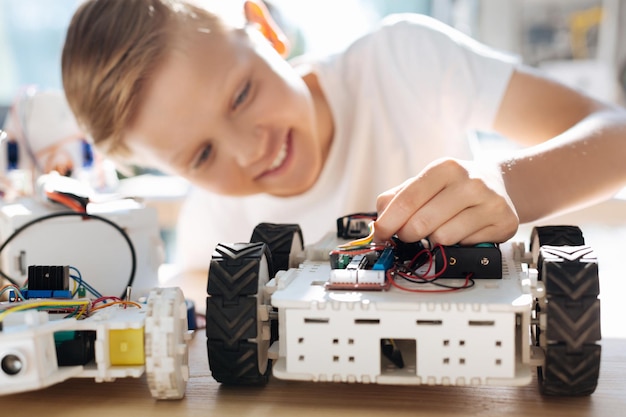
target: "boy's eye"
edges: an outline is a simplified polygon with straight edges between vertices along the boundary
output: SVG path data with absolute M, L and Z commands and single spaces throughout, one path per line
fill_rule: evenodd
M 193 168 L 196 169 L 200 167 L 202 165 L 208 160 L 211 155 L 212 151 L 212 144 L 208 144 L 203 147 L 195 160 L 193 164 Z
M 251 88 L 251 84 L 249 80 L 245 85 L 243 89 L 241 91 L 236 97 L 233 103 L 232 108 L 234 110 L 237 108 L 245 101 L 249 94 Z

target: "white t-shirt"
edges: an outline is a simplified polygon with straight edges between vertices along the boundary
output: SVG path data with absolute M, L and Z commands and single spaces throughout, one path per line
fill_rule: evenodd
M 490 130 L 516 61 L 512 57 L 490 49 L 434 19 L 422 15 L 402 14 L 386 18 L 379 29 L 359 39 L 343 52 L 311 63 L 330 106 L 334 121 L 334 135 L 331 150 L 320 177 L 313 187 L 302 195 L 285 198 L 260 194 L 247 197 L 225 197 L 194 189 L 181 209 L 177 237 L 177 261 L 184 268 L 203 269 L 208 267 L 214 246 L 218 243 L 249 241 L 253 228 L 260 222 L 297 223 L 302 227 L 305 244 L 315 242 L 328 232 L 335 230 L 336 219 L 350 213 L 375 210 L 376 196 L 417 174 L 431 161 L 444 156 L 472 159 L 467 137 L 468 130 Z

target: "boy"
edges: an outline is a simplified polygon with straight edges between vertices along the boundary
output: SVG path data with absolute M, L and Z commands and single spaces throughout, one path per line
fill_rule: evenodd
M 63 54 L 63 82 L 70 106 L 97 146 L 111 157 L 154 167 L 171 174 L 183 176 L 205 191 L 197 203 L 182 210 L 180 238 L 197 242 L 179 252 L 186 267 L 206 267 L 212 246 L 219 241 L 247 241 L 254 226 L 261 221 L 301 224 L 306 241 L 313 242 L 333 227 L 335 218 L 352 212 L 377 210 L 376 239 L 383 241 L 395 234 L 407 242 L 427 237 L 442 244 L 501 242 L 515 235 L 518 224 L 611 197 L 626 181 L 625 111 L 599 102 L 548 79 L 432 19 L 415 15 L 389 19 L 377 30 L 359 40 L 342 53 L 321 59 L 304 59 L 294 67 L 281 58 L 286 52 L 286 41 L 261 4 L 255 1 L 245 1 L 244 12 L 248 25 L 236 25 L 186 1 L 142 0 L 89 0 L 78 9 L 69 28 Z M 528 147 L 507 161 L 492 165 L 472 161 L 464 135 L 471 129 L 494 130 Z

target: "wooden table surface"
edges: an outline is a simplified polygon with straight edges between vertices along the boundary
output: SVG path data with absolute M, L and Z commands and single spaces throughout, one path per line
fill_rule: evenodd
M 89 379 L 73 379 L 40 391 L 0 397 L 0 408 L 4 416 L 63 416 L 67 417 L 158 416 L 218 416 L 222 417 L 265 416 L 277 417 L 338 416 L 380 417 L 385 416 L 505 416 L 509 417 L 548 416 L 574 417 L 578 416 L 613 417 L 626 415 L 626 339 L 606 339 L 601 342 L 603 347 L 600 380 L 596 392 L 590 397 L 562 398 L 542 397 L 538 391 L 535 377 L 530 385 L 519 387 L 394 386 L 374 385 L 296 382 L 273 379 L 264 387 L 223 387 L 211 377 L 207 361 L 204 335 L 199 331 L 192 340 L 190 355 L 191 372 L 185 399 L 172 401 L 156 401 L 151 397 L 144 377 L 139 379 L 125 378 L 109 383 L 97 383 Z
M 544 397 L 539 394 L 535 376 L 529 385 L 521 387 L 400 386 L 298 382 L 271 379 L 265 387 L 223 387 L 212 379 L 208 365 L 204 331 L 197 331 L 190 343 L 190 376 L 185 399 L 173 401 L 158 401 L 151 398 L 145 378 L 127 378 L 107 383 L 97 383 L 90 379 L 73 379 L 39 391 L 0 397 L 0 414 L 7 416 L 79 416 L 83 417 L 142 416 L 217 416 L 221 417 L 266 416 L 276 417 L 339 416 L 495 416 L 553 416 L 574 417 L 578 416 L 609 417 L 626 416 L 626 303 L 623 298 L 626 291 L 626 271 L 624 264 L 626 245 L 626 201 L 594 209 L 592 219 L 602 219 L 601 223 L 566 217 L 546 222 L 553 224 L 573 223 L 581 225 L 587 240 L 598 252 L 601 284 L 602 358 L 599 382 L 596 392 L 589 397 L 561 398 Z M 180 277 L 168 283 L 183 286 L 185 293 L 199 305 L 203 303 L 206 275 Z

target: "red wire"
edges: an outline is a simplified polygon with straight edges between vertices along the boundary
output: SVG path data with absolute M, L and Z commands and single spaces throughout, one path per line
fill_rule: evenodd
M 63 205 L 77 212 L 81 213 L 85 213 L 86 211 L 85 207 L 81 204 L 75 200 L 62 194 L 57 193 L 53 192 L 46 192 L 46 196 L 50 199 Z
M 439 293 L 456 291 L 462 289 L 469 287 L 470 279 L 472 274 L 467 274 L 463 285 L 459 287 L 428 290 L 420 289 L 416 289 L 404 287 L 397 283 L 391 273 L 396 269 L 394 268 L 387 270 L 387 279 L 390 281 L 391 285 L 403 291 L 418 293 Z
M 399 271 L 395 267 L 387 270 L 387 279 L 390 281 L 391 285 L 403 291 L 419 293 L 436 293 L 449 292 L 467 288 L 469 285 L 472 274 L 470 273 L 465 276 L 465 280 L 463 285 L 459 287 L 429 290 L 408 288 L 403 286 L 396 282 L 392 274 L 396 274 L 406 279 L 411 280 L 412 278 L 410 273 Z M 413 273 L 416 277 L 425 281 L 426 282 L 432 282 L 441 276 L 445 271 L 447 267 L 447 261 L 443 245 L 436 245 L 433 249 L 439 248 L 441 252 L 443 261 L 443 265 L 442 269 L 431 276 L 424 275 L 420 275 L 413 271 Z M 434 258 L 431 250 L 423 249 L 415 255 L 408 265 L 412 267 L 414 262 L 422 255 L 425 254 L 428 256 L 428 267 L 427 272 L 430 271 L 433 266 Z
M 441 252 L 443 260 L 443 266 L 441 271 L 437 272 L 431 276 L 428 276 L 428 273 L 433 267 L 434 258 L 431 250 L 423 249 L 417 253 L 409 263 L 408 268 L 413 271 L 415 262 L 421 255 L 426 254 L 428 257 L 428 262 L 427 260 L 428 268 L 425 275 L 421 275 L 416 273 L 418 272 L 413 272 L 414 275 L 419 278 L 425 280 L 433 280 L 438 278 L 444 273 L 447 268 L 446 256 L 443 245 L 436 245 L 434 249 L 439 248 Z M 409 274 L 403 272 L 397 271 L 398 274 L 406 278 L 410 278 Z
M 118 297 L 112 296 L 103 296 L 92 301 L 92 307 L 101 302 L 105 302 L 108 300 L 116 301 L 120 301 L 122 300 Z

